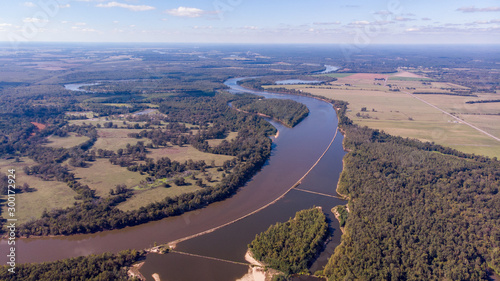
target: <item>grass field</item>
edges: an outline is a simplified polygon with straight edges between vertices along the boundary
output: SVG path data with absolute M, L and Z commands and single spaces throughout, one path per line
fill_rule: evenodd
M 330 77 L 341 78 L 349 76 L 353 74 L 354 73 L 326 73 L 328 74 L 313 75 L 316 77 L 320 77 L 325 76 Z
M 168 188 L 160 187 L 155 188 L 137 192 L 130 198 L 126 201 L 118 205 L 118 208 L 123 211 L 126 211 L 138 209 L 151 203 L 160 201 L 167 197 L 174 197 L 185 193 L 194 192 L 203 188 L 192 184 L 185 186 L 176 186 L 172 184 L 172 186 Z
M 133 106 L 131 104 L 123 103 L 102 103 L 102 105 L 110 106 L 119 107 L 127 107 L 129 108 Z
M 130 187 L 138 185 L 141 181 L 145 179 L 147 175 L 142 175 L 139 173 L 128 171 L 126 168 L 111 164 L 108 159 L 97 159 L 96 161 L 92 162 L 90 167 L 86 168 L 73 168 L 72 171 L 80 183 L 88 185 L 92 189 L 96 190 L 96 194 L 99 196 L 105 197 L 109 196 L 109 191 L 117 185 L 120 184 L 124 184 Z
M 152 149 L 148 150 L 151 152 L 147 155 L 148 158 L 152 158 L 156 160 L 163 157 L 167 157 L 173 160 L 177 161 L 181 163 L 190 159 L 194 161 L 204 160 L 209 166 L 212 160 L 214 160 L 217 166 L 221 166 L 226 160 L 230 160 L 235 157 L 230 156 L 213 154 L 201 152 L 196 149 L 190 145 L 185 145 L 182 147 L 176 146 L 164 148 Z
M 353 79 L 348 77 L 340 78 L 336 81 L 331 83 L 333 89 L 323 86 L 285 85 L 287 87 L 334 99 L 347 101 L 349 103 L 347 116 L 352 119 L 355 123 L 382 130 L 393 135 L 397 135 L 432 142 L 457 149 L 464 152 L 495 157 L 500 157 L 500 142 L 493 139 L 443 113 L 427 104 L 412 97 L 403 92 L 424 91 L 444 91 L 440 88 L 466 89 L 465 87 L 451 83 L 433 82 L 429 85 L 424 85 L 423 82 L 412 79 L 402 79 L 411 77 L 404 77 L 390 76 L 398 78 L 389 81 L 393 88 L 400 88 L 399 92 L 389 91 L 390 88 L 379 85 L 373 85 L 373 78 L 362 78 Z M 496 103 L 473 104 L 465 104 L 466 101 L 475 100 L 498 99 L 498 94 L 484 94 L 480 93 L 478 97 L 439 95 L 418 95 L 418 97 L 496 136 L 500 138 L 500 115 L 490 115 L 500 113 L 500 107 Z M 347 83 L 351 85 L 347 86 L 339 83 Z M 366 111 L 361 111 L 362 107 L 366 107 Z M 416 88 L 410 90 L 406 88 Z
M 134 145 L 138 143 L 136 142 L 142 141 L 146 144 L 150 141 L 147 139 L 139 139 L 127 137 L 129 133 L 139 133 L 143 129 L 106 129 L 100 128 L 102 129 L 98 129 L 98 133 L 99 137 L 93 147 L 96 149 L 103 149 L 116 151 L 121 148 L 126 148 L 127 143 L 128 144 Z
M 111 164 L 108 159 L 97 159 L 87 168 L 71 168 L 80 183 L 88 185 L 92 189 L 96 191 L 96 196 L 105 197 L 109 196 L 109 191 L 119 184 L 124 184 L 133 189 L 134 195 L 125 202 L 120 205 L 120 209 L 127 210 L 134 209 L 162 199 L 167 196 L 175 196 L 187 192 L 191 192 L 202 188 L 195 185 L 195 180 L 186 174 L 185 179 L 190 185 L 179 187 L 173 183 L 173 178 L 169 179 L 162 179 L 152 183 L 145 183 L 147 175 L 129 171 L 125 168 Z M 162 157 L 168 157 L 171 159 L 182 163 L 190 159 L 194 161 L 204 160 L 210 166 L 214 160 L 214 164 L 219 167 L 227 160 L 234 159 L 230 156 L 218 155 L 201 152 L 189 145 L 185 145 L 181 147 L 177 146 L 172 146 L 154 149 L 148 149 L 149 152 L 147 157 L 157 160 Z M 137 142 L 142 141 L 146 144 L 151 141 L 147 139 L 128 138 L 128 134 L 141 132 L 143 129 L 107 128 L 99 128 L 98 133 L 99 137 L 92 149 L 103 149 L 116 151 L 120 148 L 126 148 L 127 144 L 135 145 Z M 207 168 L 205 173 L 201 174 L 197 171 L 194 171 L 198 178 L 202 179 L 204 185 L 209 186 L 216 185 L 221 180 L 222 172 L 217 171 L 217 168 Z M 92 120 L 78 120 L 70 121 L 74 124 L 102 124 L 111 121 L 120 127 L 124 126 L 122 120 L 111 119 L 107 120 L 103 118 L 96 118 Z M 169 188 L 159 187 L 161 182 L 166 182 L 172 186 Z M 231 140 L 237 136 L 237 133 L 230 133 L 226 140 Z M 223 140 L 213 140 L 212 144 L 220 143 Z M 211 177 L 211 182 L 207 181 L 206 176 Z M 62 140 L 57 139 L 60 146 Z M 129 124 L 134 124 L 134 122 L 126 122 Z
M 432 79 L 427 78 L 409 77 L 402 77 L 396 76 L 392 76 L 387 79 L 392 82 L 393 81 L 427 81 Z
M 47 138 L 49 142 L 45 145 L 49 147 L 60 148 L 70 148 L 78 145 L 83 143 L 88 140 L 89 140 L 89 138 L 85 136 L 79 136 L 75 133 L 68 133 L 70 134 L 66 137 L 51 136 Z
M 0 171 L 6 174 L 8 169 L 13 168 L 16 170 L 16 185 L 20 186 L 26 183 L 32 188 L 36 189 L 36 191 L 27 193 L 16 194 L 16 216 L 19 225 L 33 219 L 40 218 L 44 210 L 50 211 L 53 208 L 64 208 L 72 206 L 76 200 L 74 198 L 77 194 L 64 183 L 55 181 L 44 181 L 34 176 L 28 176 L 23 171 L 23 167 L 35 164 L 33 160 L 26 158 L 21 158 L 21 162 L 14 162 L 14 160 L 0 160 Z M 3 203 L 2 210 L 2 217 L 6 219 L 6 205 Z M 2 195 L 0 198 L 5 199 L 6 195 Z
M 184 179 L 187 184 L 183 186 L 178 186 L 174 184 L 173 179 L 165 179 L 159 180 L 155 183 L 149 185 L 148 188 L 143 189 L 135 188 L 134 191 L 134 195 L 126 201 L 118 205 L 118 208 L 124 211 L 134 210 L 147 205 L 151 203 L 160 201 L 167 197 L 174 197 L 183 194 L 197 191 L 209 186 L 216 186 L 221 181 L 223 172 L 217 171 L 217 168 L 208 168 L 204 173 L 198 172 L 194 172 L 196 179 L 202 179 L 204 187 L 196 186 L 196 180 L 192 179 L 191 176 L 185 176 Z M 167 188 L 162 187 L 157 184 L 159 182 L 166 182 L 171 186 Z M 211 176 L 211 182 L 207 181 L 206 176 Z
M 226 138 L 224 139 L 215 139 L 207 140 L 208 144 L 212 147 L 214 147 L 220 144 L 224 140 L 228 141 L 229 142 L 233 140 L 238 136 L 238 132 L 230 132 Z

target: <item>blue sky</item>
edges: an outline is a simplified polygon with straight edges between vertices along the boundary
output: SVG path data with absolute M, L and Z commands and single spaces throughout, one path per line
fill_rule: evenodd
M 33 0 L 29 1 L 3 1 L 0 16 L 0 41 L 118 42 L 196 42 L 219 43 L 333 43 L 364 44 L 467 43 L 500 43 L 500 0 L 440 0 L 354 0 L 348 1 L 338 0 L 188 0 Z

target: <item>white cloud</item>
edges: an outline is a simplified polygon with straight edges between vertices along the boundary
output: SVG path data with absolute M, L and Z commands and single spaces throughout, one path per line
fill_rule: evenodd
M 250 30 L 255 30 L 260 29 L 256 26 L 245 26 L 242 28 Z
M 69 8 L 72 6 L 70 4 L 67 4 L 63 5 L 59 5 L 59 8 Z
M 492 20 L 481 20 L 473 22 L 475 24 L 493 24 L 500 23 L 500 19 L 494 19 Z
M 373 14 L 382 15 L 389 15 L 393 14 L 392 12 L 385 10 L 380 10 L 382 11 L 378 11 Z
M 32 8 L 37 6 L 32 2 L 25 2 L 24 1 L 23 6 Z
M 420 31 L 420 29 L 418 28 L 409 28 L 405 30 L 407 31 L 405 32 L 413 32 Z
M 342 23 L 339 21 L 335 21 L 333 22 L 315 22 L 312 24 L 317 25 L 338 25 Z
M 24 17 L 23 22 L 28 23 L 45 23 L 49 21 L 45 19 L 43 19 L 33 17 L 29 18 L 25 18 Z
M 375 24 L 380 25 L 385 25 L 394 23 L 393 21 L 385 20 L 379 20 L 375 22 Z
M 74 24 L 77 26 L 84 26 L 88 24 L 83 22 L 82 22 L 78 22 Z
M 348 25 L 368 25 L 371 23 L 368 21 L 355 21 L 353 22 L 352 22 Z
M 193 29 L 211 29 L 214 27 L 210 26 L 194 26 Z
M 74 26 L 70 27 L 75 31 L 88 32 L 97 32 L 97 30 L 90 28 L 83 28 L 80 26 Z
M 145 11 L 157 9 L 155 7 L 144 5 L 132 5 L 123 3 L 115 2 L 108 2 L 110 3 L 103 4 L 99 4 L 95 7 L 107 8 L 118 7 L 128 9 L 132 11 Z
M 394 20 L 399 21 L 413 21 L 414 19 L 403 17 L 398 16 L 394 18 Z
M 192 18 L 199 17 L 205 13 L 203 10 L 196 8 L 184 7 L 183 8 L 182 6 L 176 9 L 174 9 L 166 10 L 166 14 L 167 13 L 174 16 L 183 17 L 188 17 Z
M 496 6 L 496 7 L 476 8 L 475 6 L 472 6 L 468 7 L 462 7 L 457 9 L 457 11 L 460 11 L 465 13 L 484 12 L 498 12 L 500 11 L 500 7 Z
M 12 24 L 6 23 L 0 23 L 0 27 L 5 27 L 12 26 Z

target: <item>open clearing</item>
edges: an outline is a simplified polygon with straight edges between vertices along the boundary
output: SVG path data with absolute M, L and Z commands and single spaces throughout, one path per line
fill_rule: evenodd
M 193 179 L 190 175 L 182 177 L 185 179 L 186 185 L 182 186 L 178 186 L 174 184 L 173 180 L 175 177 L 168 179 L 161 179 L 152 184 L 148 184 L 149 187 L 145 189 L 134 188 L 134 195 L 126 201 L 118 205 L 118 208 L 124 211 L 133 210 L 147 205 L 151 203 L 160 201 L 167 197 L 174 197 L 186 193 L 191 193 L 209 186 L 216 186 L 222 179 L 222 171 L 217 171 L 217 168 L 207 168 L 205 172 L 192 171 L 196 179 Z M 159 182 L 165 182 L 171 186 L 167 188 L 158 185 Z M 196 180 L 201 179 L 204 187 L 196 186 Z M 210 183 L 207 179 L 208 175 L 210 178 Z
M 126 144 L 135 145 L 140 141 L 142 141 L 146 144 L 148 141 L 148 139 L 139 139 L 128 137 L 128 134 L 133 133 L 138 133 L 142 131 L 142 129 L 106 129 L 100 128 L 102 129 L 98 129 L 98 133 L 99 137 L 94 145 L 94 149 L 104 149 L 109 150 L 116 151 L 121 148 L 126 148 Z
M 194 161 L 204 160 L 209 166 L 212 160 L 213 160 L 217 166 L 221 166 L 226 160 L 231 160 L 235 157 L 231 156 L 214 154 L 202 152 L 196 149 L 190 145 L 184 145 L 181 147 L 177 146 L 162 148 L 153 149 L 149 149 L 150 153 L 146 157 L 157 160 L 163 157 L 167 157 L 171 159 L 182 163 L 190 159 Z
M 230 142 L 235 139 L 238 135 L 238 132 L 230 132 L 226 138 L 224 139 L 213 139 L 207 140 L 208 144 L 212 147 L 214 147 L 220 144 L 224 140 Z
M 97 159 L 96 161 L 92 162 L 90 167 L 86 168 L 72 168 L 72 172 L 74 172 L 78 181 L 89 186 L 92 189 L 96 190 L 96 195 L 104 197 L 109 196 L 109 191 L 117 185 L 120 184 L 124 184 L 128 187 L 132 187 L 138 185 L 141 181 L 145 179 L 147 175 L 142 175 L 139 173 L 128 171 L 127 168 L 121 167 L 117 165 L 112 165 L 109 161 L 109 159 Z
M 172 183 L 170 188 L 160 187 L 155 188 L 137 192 L 130 198 L 126 201 L 118 205 L 118 208 L 123 211 L 135 210 L 154 202 L 158 202 L 162 200 L 167 197 L 174 197 L 186 193 L 194 192 L 203 188 L 191 183 L 185 186 L 177 186 Z
M 80 136 L 75 133 L 69 133 L 67 137 L 61 137 L 55 136 L 53 135 L 47 138 L 48 142 L 46 146 L 50 147 L 59 148 L 70 148 L 78 145 L 83 143 L 88 140 L 89 140 L 89 138 L 85 136 Z
M 457 149 L 464 152 L 495 157 L 500 157 L 500 142 L 462 123 L 427 104 L 403 92 L 427 91 L 438 92 L 467 90 L 467 88 L 456 84 L 440 82 L 418 81 L 423 78 L 400 72 L 394 75 L 388 75 L 398 80 L 389 80 L 387 84 L 392 87 L 384 86 L 384 81 L 375 81 L 374 78 L 382 78 L 383 74 L 354 74 L 350 76 L 342 77 L 328 85 L 280 85 L 280 87 L 291 88 L 337 100 L 343 100 L 349 102 L 347 116 L 358 124 L 382 130 L 393 135 L 397 135 L 432 142 Z M 495 136 L 500 138 L 500 108 L 498 103 L 466 104 L 466 101 L 477 100 L 500 99 L 500 94 L 490 94 L 476 93 L 479 97 L 440 95 L 418 95 L 418 97 L 435 106 L 462 119 L 483 130 Z M 265 86 L 270 89 L 276 86 Z
M 0 160 L 0 169 L 4 174 L 9 169 L 14 168 L 16 176 L 16 186 L 22 186 L 25 182 L 32 188 L 37 190 L 33 192 L 16 194 L 16 216 L 19 225 L 33 219 L 40 218 L 44 210 L 50 211 L 54 208 L 64 208 L 72 206 L 75 201 L 74 197 L 78 194 L 70 189 L 65 183 L 56 181 L 44 181 L 38 177 L 25 175 L 23 167 L 36 164 L 33 160 L 26 158 L 21 158 L 19 162 L 4 159 Z M 2 204 L 2 217 L 7 218 L 6 204 Z M 4 201 L 7 196 L 3 195 L 0 198 Z

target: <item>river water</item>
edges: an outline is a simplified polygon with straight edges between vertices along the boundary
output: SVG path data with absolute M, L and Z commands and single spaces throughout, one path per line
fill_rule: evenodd
M 340 242 L 341 235 L 338 222 L 330 211 L 335 206 L 347 203 L 343 200 L 300 191 L 304 190 L 333 195 L 337 195 L 335 190 L 342 167 L 342 159 L 345 154 L 342 148 L 342 135 L 338 134 L 333 144 L 318 164 L 302 182 L 298 190 L 294 189 L 278 202 L 251 216 L 211 233 L 180 243 L 175 247 L 177 251 L 232 261 L 245 262 L 244 256 L 247 250 L 247 245 L 254 239 L 256 234 L 263 232 L 271 225 L 279 222 L 283 222 L 294 216 L 297 211 L 317 206 L 321 206 L 330 221 L 331 240 L 327 244 L 323 252 L 312 265 L 310 269 L 312 273 L 323 268 L 336 247 Z M 154 281 L 152 275 L 156 273 L 160 276 L 161 280 L 178 281 L 207 280 L 233 281 L 241 279 L 248 271 L 249 267 L 229 263 L 172 253 L 165 255 L 150 254 L 140 272 L 149 280 Z M 231 88 L 233 93 L 249 92 L 270 98 L 283 98 L 292 99 L 307 105 L 311 113 L 303 122 L 293 129 L 289 129 L 279 126 L 280 135 L 275 144 L 270 164 L 263 169 L 270 169 L 276 156 L 286 152 L 288 147 L 283 147 L 283 143 L 295 129 L 300 130 L 302 126 L 326 125 L 323 131 L 315 131 L 316 134 L 327 135 L 331 139 L 338 124 L 333 109 L 326 103 L 310 98 L 276 94 L 248 90 L 237 85 L 237 81 L 242 79 L 231 79 L 225 83 Z M 309 145 L 302 140 L 292 153 L 296 157 L 302 154 L 298 150 L 305 149 Z M 279 180 L 280 174 L 275 174 L 272 180 Z M 278 187 L 281 182 L 274 186 L 267 186 L 270 190 Z M 295 160 L 295 165 L 304 164 Z M 252 181 L 245 188 L 251 188 Z M 291 137 L 300 137 L 293 133 Z M 297 280 L 309 280 L 303 277 Z M 291 162 L 285 165 L 290 168 Z M 285 185 L 285 190 L 290 187 Z M 319 150 L 325 150 L 326 146 Z
M 250 92 L 268 97 L 293 99 L 306 105 L 311 113 L 298 125 L 291 129 L 272 121 L 280 132 L 279 137 L 274 141 L 272 155 L 262 170 L 232 197 L 224 201 L 212 204 L 200 210 L 133 227 L 93 234 L 64 237 L 50 237 L 16 240 L 16 251 L 17 263 L 53 261 L 59 259 L 106 252 L 117 252 L 124 249 L 142 249 L 150 247 L 155 243 L 165 243 L 205 231 L 242 217 L 273 201 L 284 193 L 303 176 L 323 153 L 333 137 L 338 124 L 335 111 L 331 105 L 325 102 L 306 97 L 272 94 L 247 90 L 237 85 L 238 79 L 231 79 L 225 82 L 235 93 Z M 259 233 L 278 221 L 284 221 L 294 216 L 296 211 L 320 205 L 331 220 L 333 237 L 324 253 L 311 268 L 313 272 L 323 266 L 326 260 L 340 240 L 340 233 L 337 222 L 329 210 L 335 205 L 344 204 L 346 201 L 296 190 L 292 190 L 282 199 L 262 211 L 214 232 L 180 243 L 176 249 L 186 252 L 243 262 L 247 244 Z M 235 266 L 225 263 L 173 254 L 165 255 L 149 255 L 141 272 L 152 281 L 152 273 L 158 273 L 162 280 L 229 280 L 235 280 L 242 277 L 249 269 L 245 266 Z M 337 181 L 342 168 L 342 160 L 344 153 L 342 146 L 342 135 L 338 134 L 333 145 L 316 167 L 298 188 L 334 195 Z M 6 253 L 8 248 L 6 240 L 1 240 L 0 245 L 1 253 Z M 0 262 L 4 265 L 7 260 L 6 255 L 1 255 Z
M 92 86 L 99 85 L 99 83 L 81 83 L 77 84 L 68 84 L 64 85 L 65 89 L 73 91 L 84 92 L 89 92 L 86 90 L 81 88 L 81 87 L 88 86 Z

